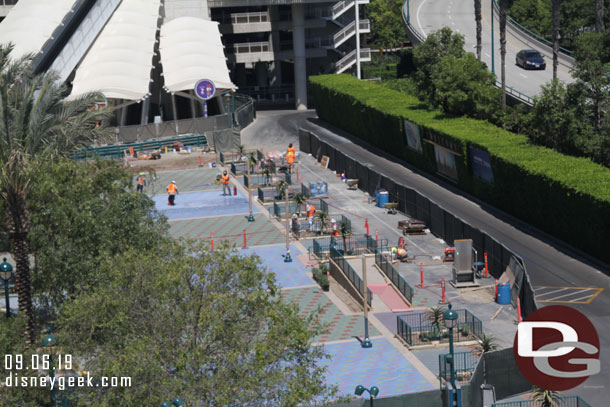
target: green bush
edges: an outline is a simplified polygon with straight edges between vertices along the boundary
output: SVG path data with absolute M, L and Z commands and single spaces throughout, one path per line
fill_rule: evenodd
M 422 141 L 434 137 L 457 146 L 462 156 L 456 156 L 459 187 L 483 200 L 536 226 L 605 261 L 610 261 L 608 234 L 610 227 L 610 170 L 587 159 L 567 156 L 547 148 L 531 144 L 525 136 L 508 132 L 483 121 L 459 117 L 449 117 L 437 111 L 429 110 L 415 97 L 345 75 L 323 75 L 310 78 L 311 88 L 316 104 L 317 114 L 321 119 L 341 128 L 379 148 L 432 173 L 437 172 L 433 144 L 422 142 L 423 154 L 410 150 L 405 143 L 403 118 L 419 125 Z M 468 152 L 469 145 L 488 151 L 494 176 L 494 185 L 489 185 L 472 177 Z

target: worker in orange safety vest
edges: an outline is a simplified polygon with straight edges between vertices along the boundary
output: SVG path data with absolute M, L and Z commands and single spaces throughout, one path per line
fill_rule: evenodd
M 171 206 L 175 206 L 175 195 L 178 194 L 178 190 L 175 181 L 173 181 L 168 185 L 167 189 L 168 195 L 168 205 Z
M 226 170 L 224 170 L 222 175 L 221 180 L 223 187 L 223 196 L 229 195 L 230 197 L 231 193 L 229 185 L 229 175 Z
M 143 191 L 143 188 L 146 184 L 146 180 L 145 173 L 141 172 L 142 173 L 139 173 L 137 180 L 137 186 L 136 191 L 140 193 L 144 192 Z
M 331 236 L 337 237 L 338 235 L 338 226 L 336 221 L 333 217 L 331 220 Z
M 288 173 L 291 173 L 295 157 L 294 153 L 289 151 L 286 156 L 286 161 L 288 165 Z
M 307 204 L 307 214 L 309 227 L 309 231 L 313 231 L 313 218 L 316 210 L 314 205 L 310 204 L 312 203 L 308 201 Z
M 287 150 L 287 154 L 290 153 L 291 153 L 295 156 L 296 156 L 295 149 L 296 148 L 294 148 L 292 143 L 290 143 Z

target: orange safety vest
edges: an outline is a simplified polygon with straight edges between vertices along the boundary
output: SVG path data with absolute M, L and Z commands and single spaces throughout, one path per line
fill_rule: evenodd
M 226 175 L 222 175 L 222 183 L 226 185 L 227 184 L 229 184 L 229 176 L 228 174 Z
M 307 213 L 308 217 L 313 217 L 315 212 L 315 207 L 312 205 L 311 204 L 308 208 L 308 212 Z
M 142 176 L 138 178 L 138 185 L 144 186 L 145 177 Z
M 177 191 L 176 185 L 172 183 L 171 182 L 167 188 L 168 193 L 171 195 L 175 195 Z
M 289 151 L 286 157 L 288 165 L 289 164 L 293 164 L 294 160 L 294 153 L 290 152 Z
M 293 147 L 289 147 L 287 150 L 288 153 L 293 153 L 291 154 L 295 155 L 295 148 Z

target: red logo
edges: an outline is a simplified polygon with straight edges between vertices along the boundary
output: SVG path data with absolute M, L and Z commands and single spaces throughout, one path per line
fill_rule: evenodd
M 533 384 L 545 390 L 563 391 L 573 388 L 581 384 L 590 376 L 600 372 L 599 352 L 600 348 L 599 338 L 593 325 L 585 315 L 575 309 L 564 306 L 546 306 L 529 315 L 518 327 L 518 331 L 514 338 L 513 353 L 520 372 Z

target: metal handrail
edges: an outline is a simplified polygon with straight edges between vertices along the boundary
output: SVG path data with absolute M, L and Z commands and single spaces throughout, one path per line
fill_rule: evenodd
M 252 53 L 265 52 L 269 52 L 271 48 L 270 42 L 252 42 L 248 43 L 235 43 L 227 46 L 228 51 L 232 51 L 236 54 Z
M 356 50 L 353 50 L 347 54 L 340 60 L 336 63 L 335 67 L 337 72 L 351 65 L 351 63 L 355 61 L 356 57 Z M 361 61 L 370 61 L 371 57 L 371 51 L 368 47 L 364 49 L 360 49 L 360 55 Z
M 521 101 L 531 106 L 533 106 L 534 102 L 534 98 L 506 85 L 506 88 L 507 92 Z M 501 89 L 502 88 L 502 84 L 500 81 L 496 80 L 495 82 L 495 86 Z
M 269 22 L 269 12 L 247 12 L 245 13 L 234 13 L 230 14 L 230 19 L 232 24 L 255 23 L 265 22 Z

